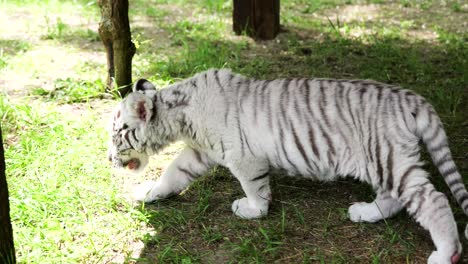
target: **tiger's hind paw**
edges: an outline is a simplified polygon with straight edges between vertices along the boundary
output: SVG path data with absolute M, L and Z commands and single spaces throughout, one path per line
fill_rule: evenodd
M 232 205 L 232 211 L 238 216 L 244 219 L 253 219 L 260 218 L 266 215 L 268 210 L 268 208 L 264 208 L 264 209 L 255 207 L 250 205 L 247 198 L 240 198 L 242 199 L 235 200 Z

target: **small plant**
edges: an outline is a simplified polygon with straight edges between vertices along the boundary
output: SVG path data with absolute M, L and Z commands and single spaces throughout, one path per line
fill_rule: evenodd
M 56 22 L 55 24 L 51 23 L 49 16 L 45 16 L 45 20 L 47 25 L 47 30 L 46 34 L 41 37 L 44 39 L 49 39 L 53 40 L 56 39 L 60 39 L 64 36 L 65 32 L 69 28 L 67 24 L 64 23 L 60 17 L 57 17 Z
M 451 4 L 451 7 L 452 11 L 457 12 L 463 12 L 463 9 L 461 4 L 457 2 L 455 2 Z
M 77 80 L 70 78 L 64 79 L 56 79 L 54 85 L 54 89 L 50 91 L 44 89 L 40 87 L 33 89 L 31 93 L 32 95 L 43 96 L 57 101 L 62 103 L 66 103 L 85 102 L 93 98 L 101 98 L 104 94 L 104 86 L 103 82 L 99 79 L 92 82 L 85 80 Z

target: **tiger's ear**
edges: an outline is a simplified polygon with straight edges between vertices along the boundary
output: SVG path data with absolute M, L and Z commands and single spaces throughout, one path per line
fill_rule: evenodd
M 156 90 L 155 86 L 152 83 L 145 79 L 140 79 L 135 82 L 135 83 L 132 90 L 134 91 L 132 92 L 143 91 L 152 90 Z
M 137 120 L 146 123 L 152 118 L 154 106 L 152 100 L 148 97 L 142 94 L 138 93 L 130 93 L 126 99 L 126 103 L 125 105 L 126 109 L 130 114 L 133 120 Z

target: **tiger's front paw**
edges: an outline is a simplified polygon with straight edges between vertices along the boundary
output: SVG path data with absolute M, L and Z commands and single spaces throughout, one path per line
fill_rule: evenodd
M 232 211 L 238 216 L 244 219 L 251 219 L 260 218 L 266 215 L 268 210 L 268 208 L 259 208 L 250 205 L 247 198 L 240 198 L 242 199 L 235 200 L 232 205 Z
M 441 252 L 435 251 L 433 251 L 429 258 L 427 263 L 430 264 L 454 264 L 458 262 L 458 257 L 455 261 L 455 259 L 451 259 L 450 256 L 444 256 Z
M 349 217 L 351 221 L 356 222 L 368 222 L 373 223 L 385 218 L 379 210 L 379 209 L 375 203 L 371 203 L 360 202 L 356 203 L 355 203 L 349 207 L 348 212 Z
M 156 182 L 154 181 L 146 181 L 141 184 L 137 185 L 134 190 L 133 196 L 132 196 L 134 200 L 143 202 L 147 203 L 152 202 L 159 199 L 164 198 L 159 196 L 156 186 Z

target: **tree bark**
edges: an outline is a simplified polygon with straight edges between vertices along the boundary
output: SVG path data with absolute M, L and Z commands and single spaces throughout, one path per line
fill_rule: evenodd
M 0 128 L 0 263 L 16 263 L 15 251 L 14 247 L 12 226 L 10 216 L 9 198 L 8 189 L 5 170 L 6 170 L 4 152 L 2 136 L 1 127 Z
M 116 83 L 119 90 L 118 91 L 122 97 L 131 91 L 132 75 L 132 59 L 136 51 L 135 45 L 131 42 L 131 35 L 128 14 L 129 5 L 128 0 L 99 0 L 98 3 L 101 10 L 101 20 L 99 24 L 99 34 L 106 50 L 107 60 L 107 90 L 113 90 Z
M 251 37 L 255 39 L 265 40 L 274 39 L 279 32 L 280 28 L 280 0 L 234 0 L 233 5 L 234 5 L 233 16 L 233 29 L 238 36 L 244 32 Z

